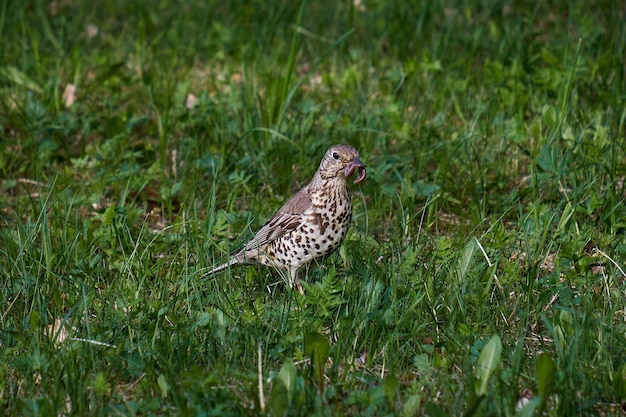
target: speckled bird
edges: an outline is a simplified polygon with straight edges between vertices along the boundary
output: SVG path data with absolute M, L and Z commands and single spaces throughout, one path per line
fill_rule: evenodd
M 232 255 L 229 261 L 208 272 L 209 275 L 239 264 L 260 264 L 276 268 L 287 273 L 290 286 L 296 285 L 301 289 L 297 275 L 299 270 L 313 261 L 322 259 L 336 250 L 347 235 L 352 216 L 352 201 L 348 178 L 358 172 L 353 184 L 359 184 L 366 179 L 366 167 L 359 159 L 359 153 L 355 148 L 345 145 L 335 145 L 327 150 L 311 182 L 297 193 L 276 212 L 244 247 Z

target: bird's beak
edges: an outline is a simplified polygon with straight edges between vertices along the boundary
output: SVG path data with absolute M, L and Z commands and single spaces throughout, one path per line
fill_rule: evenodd
M 358 184 L 364 180 L 367 175 L 366 171 L 366 167 L 359 159 L 355 158 L 345 167 L 344 173 L 346 177 L 350 177 L 358 168 L 358 175 L 353 184 Z

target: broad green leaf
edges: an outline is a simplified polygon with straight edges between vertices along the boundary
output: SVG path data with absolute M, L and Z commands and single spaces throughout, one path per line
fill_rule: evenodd
M 297 372 L 292 360 L 288 358 L 284 363 L 272 387 L 271 396 L 269 402 L 269 410 L 271 416 L 281 417 L 287 414 L 288 409 L 292 407 L 295 390 L 297 376 Z
M 424 407 L 425 413 L 427 416 L 436 417 L 449 417 L 450 415 L 442 408 L 437 404 L 431 402 L 427 402 Z
M 421 396 L 418 394 L 414 394 L 408 398 L 403 407 L 402 416 L 405 417 L 411 417 L 416 416 L 420 408 L 421 402 Z
M 170 389 L 169 383 L 167 381 L 165 375 L 161 374 L 158 375 L 157 381 L 158 385 L 161 390 L 161 394 L 163 398 L 167 397 Z
M 458 270 L 457 268 L 459 282 L 463 281 L 468 271 L 472 261 L 473 255 L 476 249 L 476 242 L 474 238 L 467 243 L 462 252 L 461 256 L 458 261 Z
M 318 381 L 320 392 L 323 392 L 324 384 L 324 376 L 325 364 L 328 357 L 328 352 L 330 347 L 329 343 L 325 337 L 316 332 L 312 332 L 304 336 L 304 351 L 307 356 L 311 358 L 311 362 Z
M 566 310 L 561 310 L 559 314 L 559 322 L 565 333 L 565 336 L 570 337 L 574 332 L 575 323 L 575 319 L 573 315 L 570 311 Z
M 40 94 L 42 93 L 42 88 L 36 83 L 27 75 L 14 66 L 9 66 L 0 68 L 0 79 L 4 79 L 15 84 L 26 88 Z
M 487 392 L 487 386 L 491 375 L 498 365 L 500 361 L 500 357 L 502 349 L 502 344 L 499 335 L 494 335 L 483 349 L 477 362 L 477 372 L 476 376 L 478 381 L 476 388 L 476 393 L 477 397 L 484 396 Z
M 296 369 L 291 359 L 287 359 L 279 372 L 278 376 L 278 380 L 283 384 L 286 391 L 288 395 L 289 401 L 293 397 L 293 393 L 296 379 L 297 375 Z
M 389 405 L 392 407 L 395 402 L 397 391 L 397 380 L 393 374 L 389 373 L 385 378 L 383 384 L 385 392 Z
M 289 406 L 289 394 L 285 386 L 281 380 L 277 379 L 273 385 L 271 392 L 271 396 L 269 400 L 269 412 L 270 416 L 275 417 L 281 417 L 285 415 L 287 410 Z
M 539 357 L 537 364 L 538 394 L 541 398 L 541 404 L 545 404 L 549 396 L 554 390 L 554 385 L 557 369 L 555 364 L 549 354 L 544 352 Z

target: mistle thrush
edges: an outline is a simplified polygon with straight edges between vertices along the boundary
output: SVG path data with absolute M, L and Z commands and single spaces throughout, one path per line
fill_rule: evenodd
M 359 153 L 355 148 L 345 145 L 336 145 L 327 150 L 318 169 L 310 183 L 298 192 L 279 209 L 244 247 L 232 255 L 229 261 L 208 272 L 206 276 L 215 273 L 237 264 L 262 264 L 287 272 L 290 286 L 297 284 L 300 289 L 297 273 L 299 269 L 315 260 L 319 260 L 330 254 L 338 248 L 346 236 L 352 217 L 352 207 L 351 194 L 347 178 L 358 171 L 354 184 L 361 183 L 366 177 L 366 167 L 359 159 Z

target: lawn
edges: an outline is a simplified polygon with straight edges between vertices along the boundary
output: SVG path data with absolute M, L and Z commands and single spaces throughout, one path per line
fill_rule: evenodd
M 616 0 L 524 1 L 446 0 L 441 2 L 366 0 L 331 2 L 248 1 L 32 0 L 0 3 L 0 414 L 20 416 L 476 416 L 624 416 L 626 411 L 626 2 Z M 353 187 L 353 225 L 340 251 L 304 273 L 305 296 L 285 285 L 279 273 L 262 266 L 238 267 L 208 277 L 204 274 L 242 246 L 293 193 L 309 182 L 328 146 L 341 142 L 356 147 L 368 169 L 367 181 Z

